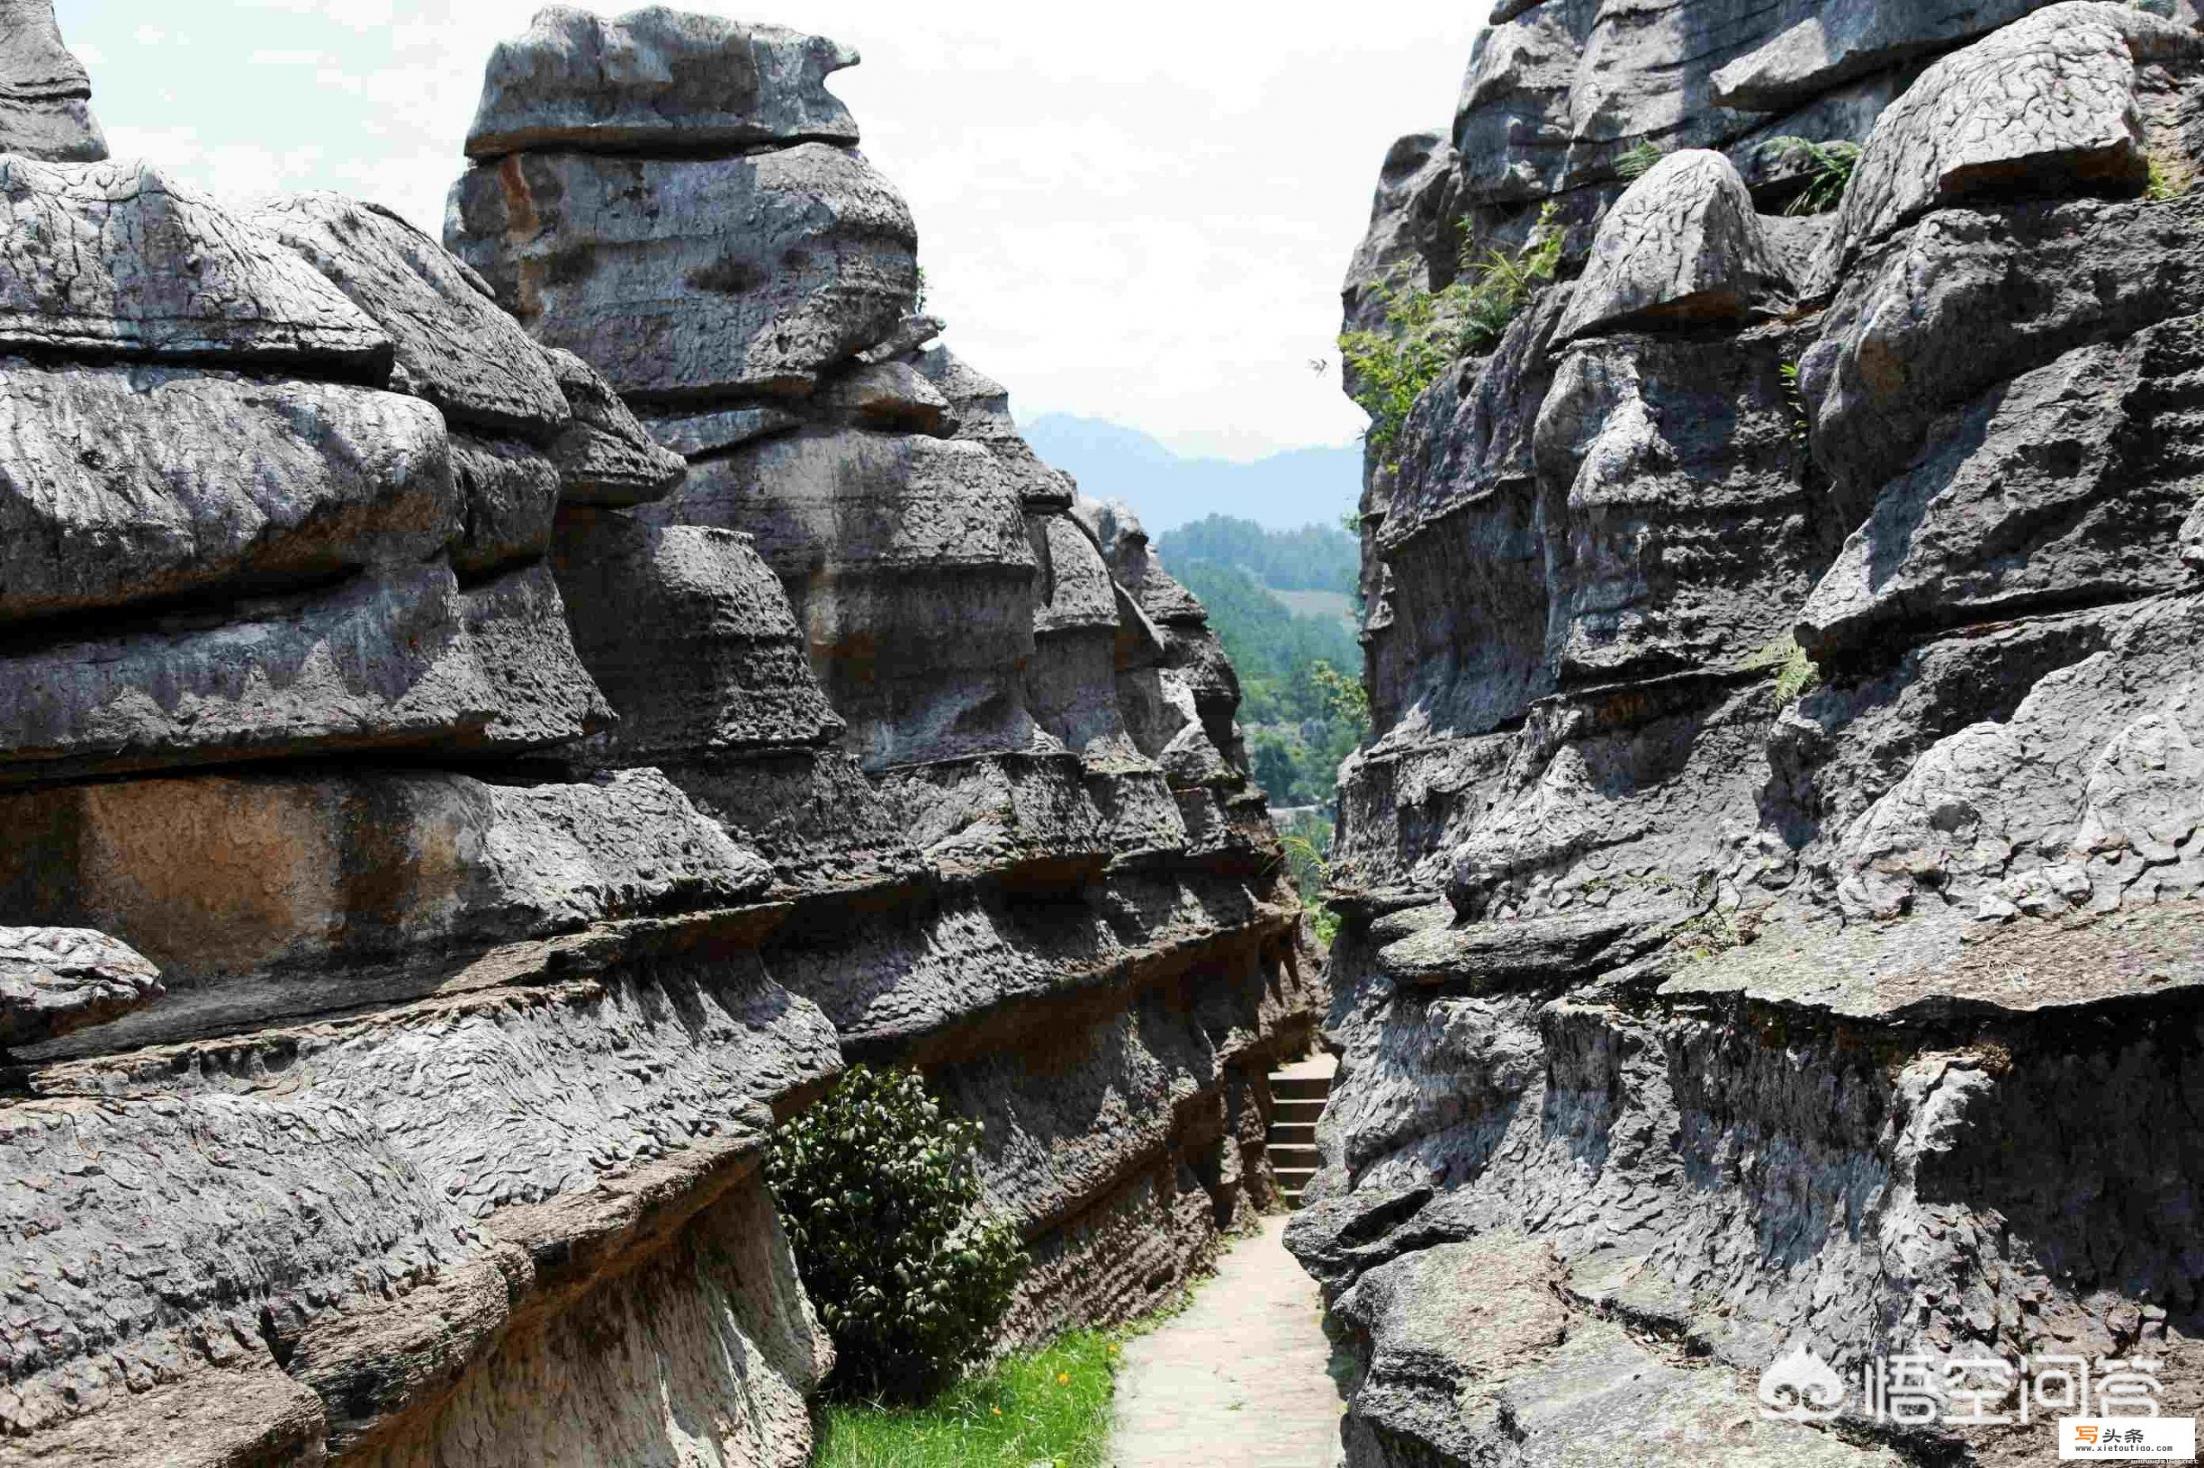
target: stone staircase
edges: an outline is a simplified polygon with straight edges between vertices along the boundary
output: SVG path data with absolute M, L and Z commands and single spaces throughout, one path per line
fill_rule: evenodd
M 1274 1106 L 1266 1138 L 1266 1153 L 1289 1208 L 1299 1208 L 1304 1188 L 1317 1169 L 1316 1126 L 1327 1101 L 1337 1066 L 1336 1057 L 1321 1054 L 1285 1066 L 1271 1074 L 1270 1085 Z

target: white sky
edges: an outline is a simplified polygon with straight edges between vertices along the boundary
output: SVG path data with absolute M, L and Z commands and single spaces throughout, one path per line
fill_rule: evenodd
M 1285 447 L 1352 440 L 1364 419 L 1337 391 L 1337 291 L 1388 145 L 1400 133 L 1444 126 L 1485 5 L 1363 0 L 1351 6 L 1132 0 L 1112 5 L 984 0 L 692 0 L 686 8 L 782 22 L 858 46 L 866 60 L 829 83 L 859 117 L 866 153 L 905 193 L 918 220 L 931 307 L 951 323 L 947 340 L 972 364 L 1009 385 L 1021 418 L 1058 410 L 1111 419 L 1150 432 L 1180 450 L 1244 458 Z M 145 156 L 219 193 L 329 187 L 387 203 L 436 235 L 491 44 L 525 29 L 534 0 L 57 0 L 61 31 L 93 76 L 94 106 L 117 156 Z

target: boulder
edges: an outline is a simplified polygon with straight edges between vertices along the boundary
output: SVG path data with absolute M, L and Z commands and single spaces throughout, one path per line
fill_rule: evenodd
M 0 359 L 0 622 L 221 594 L 259 594 L 364 567 L 410 568 L 434 554 L 463 524 L 443 420 L 434 408 L 413 398 L 357 387 L 264 379 L 192 368 L 48 365 Z
M 1433 261 L 1451 265 L 1454 246 L 1444 218 L 1443 204 L 1460 160 L 1441 133 L 1430 132 L 1407 135 L 1393 142 L 1383 162 L 1366 232 L 1350 263 L 1342 290 L 1345 330 L 1375 330 L 1383 327 L 1386 295 L 1403 285 L 1423 286 L 1430 278 Z M 1359 385 L 1351 381 L 1345 385 L 1353 392 Z
M 572 415 L 551 366 L 525 332 L 497 305 L 480 279 L 436 243 L 390 210 L 329 193 L 284 194 L 257 204 L 248 217 L 309 263 L 391 336 L 395 353 L 390 385 L 433 402 L 457 424 L 547 439 L 566 427 Z
M 554 348 L 545 353 L 573 417 L 548 450 L 559 471 L 562 503 L 622 506 L 658 500 L 679 484 L 687 466 L 679 453 L 660 446 L 598 373 L 574 353 Z
M 1931 66 L 1877 121 L 1855 169 L 1842 206 L 1843 241 L 1848 253 L 1881 238 L 1923 213 L 1971 197 L 2004 193 L 2140 192 L 2148 170 L 2137 70 L 2143 64 L 2196 57 L 2204 43 L 2193 29 L 2125 5 L 2068 0 L 2037 11 Z
M 490 281 L 499 298 L 542 343 L 575 351 L 626 396 L 670 403 L 727 393 L 808 392 L 823 373 L 893 331 L 911 305 L 917 282 L 914 225 L 900 196 L 857 153 L 822 144 L 808 143 L 777 151 L 729 158 L 633 159 L 573 153 L 526 153 L 469 173 L 456 185 L 446 242 Z
M 823 84 L 830 73 L 858 63 L 857 53 L 832 41 L 782 28 L 652 7 L 609 20 L 562 4 L 540 10 L 526 35 L 498 44 L 487 65 L 482 98 L 465 144 L 468 156 L 479 159 L 530 150 L 654 153 L 749 150 L 763 144 L 817 141 L 853 146 L 859 139 L 855 120 Z
M 389 336 L 322 276 L 277 241 L 149 165 L 124 163 L 45 163 L 22 157 L 0 157 L 0 199 L 5 201 L 9 225 L 0 241 L 0 350 L 223 359 L 285 365 L 380 386 L 388 377 L 394 348 Z
M 150 1004 L 165 993 L 156 968 L 132 949 L 101 932 L 78 928 L 16 928 L 0 928 L 0 1048 L 39 1042 L 110 1019 Z
M 104 136 L 89 110 L 90 84 L 84 68 L 66 48 L 55 22 L 52 0 L 7 0 L 0 4 L 0 152 L 54 161 L 99 161 L 108 157 Z
M 1554 335 L 1558 342 L 1616 327 L 1736 321 L 1755 314 L 1776 315 L 1788 305 L 1788 281 L 1764 238 L 1752 202 L 1732 163 L 1718 152 L 1686 149 L 1666 156 L 1630 185 L 1599 226 L 1589 260 Z

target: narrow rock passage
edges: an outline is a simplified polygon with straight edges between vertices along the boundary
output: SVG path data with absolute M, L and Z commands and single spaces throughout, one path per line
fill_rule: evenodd
M 1219 1261 L 1216 1277 L 1201 1286 L 1188 1310 L 1150 1335 L 1128 1342 L 1119 1383 L 1110 1462 L 1114 1468 L 1331 1468 L 1337 1458 L 1341 1399 L 1327 1369 L 1331 1351 L 1322 1330 L 1319 1290 L 1281 1245 L 1286 1216 L 1263 1218 L 1260 1234 L 1238 1241 Z

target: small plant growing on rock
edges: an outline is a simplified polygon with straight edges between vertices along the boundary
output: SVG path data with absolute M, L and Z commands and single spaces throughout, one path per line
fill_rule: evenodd
M 800 1274 L 838 1353 L 828 1389 L 845 1398 L 915 1402 L 940 1389 L 986 1349 L 1027 1263 L 1015 1226 L 984 1211 L 976 1164 L 979 1124 L 949 1115 L 913 1070 L 875 1071 L 859 1064 L 819 1103 L 777 1128 L 764 1170 L 795 1252 Z
M 1839 205 L 1861 155 L 1860 145 L 1846 141 L 1816 142 L 1799 136 L 1785 135 L 1767 139 L 1761 147 L 1779 151 L 1786 161 L 1803 166 L 1807 179 L 1806 186 L 1789 204 L 1785 212 L 1792 215 L 1808 215 L 1828 212 Z
M 2147 176 L 2144 197 L 2147 201 L 2158 202 L 2178 198 L 2188 193 L 2195 185 L 2197 178 L 2196 170 L 2178 157 L 2167 157 L 2153 151 L 2147 155 Z
M 1549 203 L 1522 248 L 1512 252 L 1493 247 L 1475 253 L 1465 244 L 1458 276 L 1437 294 L 1397 279 L 1372 287 L 1385 310 L 1385 329 L 1347 331 L 1338 339 L 1343 361 L 1360 383 L 1355 399 L 1373 419 L 1367 438 L 1381 453 L 1391 449 L 1420 394 L 1459 357 L 1491 351 L 1538 286 L 1553 279 L 1561 258 L 1563 233 L 1554 226 Z
M 1821 671 L 1792 635 L 1786 634 L 1748 658 L 1744 665 L 1749 670 L 1773 670 L 1775 695 L 1778 708 L 1787 708 L 1821 685 Z
M 1662 150 L 1650 140 L 1642 140 L 1619 156 L 1615 162 L 1615 169 L 1618 177 L 1625 181 L 1634 181 L 1644 175 L 1664 156 Z

